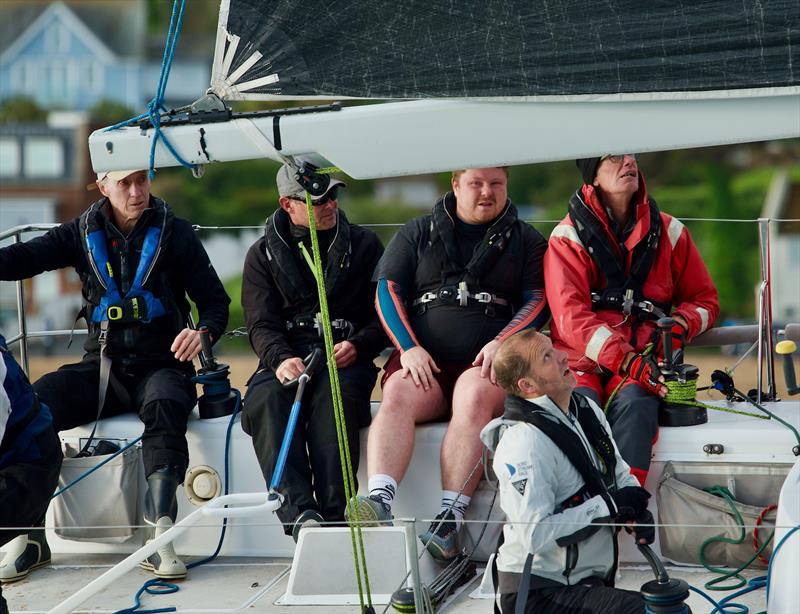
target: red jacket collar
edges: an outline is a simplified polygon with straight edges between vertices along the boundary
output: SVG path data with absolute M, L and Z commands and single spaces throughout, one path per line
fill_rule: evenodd
M 639 170 L 639 187 L 632 200 L 635 207 L 636 222 L 633 230 L 625 243 L 627 249 L 631 249 L 648 234 L 650 221 L 649 206 L 649 199 L 643 174 Z M 583 184 L 581 191 L 583 199 L 586 204 L 602 224 L 610 237 L 614 236 L 610 223 L 609 217 L 605 207 L 602 203 L 593 185 Z

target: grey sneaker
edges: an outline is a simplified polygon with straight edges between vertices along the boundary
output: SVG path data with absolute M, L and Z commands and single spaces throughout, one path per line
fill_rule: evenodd
M 458 554 L 459 550 L 457 544 L 457 526 L 452 512 L 441 512 L 431 524 L 428 530 L 419 537 L 425 547 L 434 559 L 446 562 L 451 560 Z
M 349 524 L 358 524 L 362 526 L 392 526 L 392 517 L 390 507 L 383 500 L 376 496 L 357 496 L 345 510 L 345 518 Z M 351 507 L 354 508 L 354 517 L 351 513 Z

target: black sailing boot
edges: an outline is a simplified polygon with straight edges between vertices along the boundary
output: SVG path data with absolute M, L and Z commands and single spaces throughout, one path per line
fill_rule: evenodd
M 157 469 L 147 478 L 148 490 L 145 500 L 144 520 L 147 524 L 153 526 L 151 537 L 148 542 L 162 534 L 173 526 L 177 513 L 177 501 L 175 495 L 179 480 L 179 473 L 178 468 L 171 466 L 165 466 Z M 146 559 L 140 563 L 140 567 L 153 572 L 156 577 L 166 579 L 180 579 L 185 577 L 187 572 L 186 566 L 178 557 L 171 542 L 160 548 Z
M 51 563 L 51 552 L 46 540 L 44 528 L 37 528 L 32 530 L 27 534 L 21 535 L 10 541 L 6 547 L 6 552 L 0 563 L 0 582 L 8 583 L 23 579 L 34 569 Z

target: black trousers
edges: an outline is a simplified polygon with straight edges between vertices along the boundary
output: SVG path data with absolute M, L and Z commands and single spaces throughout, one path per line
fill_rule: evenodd
M 590 580 L 587 584 L 532 590 L 529 593 L 524 612 L 528 614 L 645 614 L 645 603 L 641 594 L 637 592 L 612 588 L 603 585 L 600 581 L 594 582 Z M 501 610 L 503 614 L 514 614 L 517 597 L 517 593 L 502 593 L 500 597 Z
M 8 527 L 26 527 L 33 528 L 40 525 L 58 483 L 58 478 L 62 461 L 62 456 L 59 438 L 53 429 L 49 428 L 35 439 L 42 457 L 35 461 L 15 463 L 0 468 L 0 547 L 19 535 L 27 533 L 26 529 L 8 529 Z M 0 614 L 4 614 L 6 605 L 0 587 Z
M 176 466 L 181 477 L 188 467 L 188 448 L 185 436 L 189 414 L 196 403 L 196 389 L 191 380 L 193 372 L 188 365 L 186 369 L 149 364 L 125 365 L 112 363 L 111 376 L 101 417 L 108 417 L 135 412 L 144 424 L 142 447 L 145 475 L 149 475 L 158 467 L 164 465 Z M 99 376 L 99 362 L 86 360 L 79 363 L 64 365 L 56 371 L 43 376 L 33 386 L 42 401 L 50 407 L 55 428 L 58 432 L 91 422 L 97 415 Z
M 624 460 L 632 467 L 646 473 L 649 469 L 652 447 L 658 432 L 658 409 L 660 402 L 658 398 L 650 394 L 637 384 L 628 384 L 619 389 L 608 410 L 607 418 L 612 430 L 612 435 Z M 576 390 L 592 399 L 603 407 L 596 392 L 586 387 L 581 387 Z
M 318 510 L 326 521 L 343 522 L 346 502 L 328 372 L 323 367 L 306 386 L 297 425 L 290 445 L 283 476 L 278 489 L 285 499 L 277 514 L 287 534 L 291 534 L 293 520 L 302 512 L 308 509 Z M 253 375 L 243 402 L 242 425 L 244 431 L 252 437 L 255 451 L 267 485 L 271 482 L 297 388 L 285 388 L 277 380 L 273 371 L 266 370 Z M 359 452 L 359 428 L 368 425 L 370 420 L 370 397 L 378 370 L 371 364 L 356 363 L 352 366 L 339 370 L 339 376 L 347 435 L 347 442 L 354 473 L 358 470 Z

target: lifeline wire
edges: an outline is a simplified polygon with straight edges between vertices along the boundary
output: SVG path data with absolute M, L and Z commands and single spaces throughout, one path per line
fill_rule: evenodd
M 325 284 L 325 276 L 322 264 L 315 217 L 310 194 L 306 190 L 306 202 L 318 295 L 323 331 L 332 399 L 337 430 L 337 436 L 346 498 L 351 515 L 354 516 L 355 483 L 347 438 L 338 372 L 334 358 L 333 341 Z M 350 525 L 351 538 L 361 611 L 373 611 L 369 579 L 360 524 L 356 523 L 355 527 Z M 364 591 L 366 589 L 368 609 L 364 605 Z M 325 168 L 325 172 L 332 172 L 339 169 Z M 362 572 L 364 576 L 363 585 L 361 576 Z

